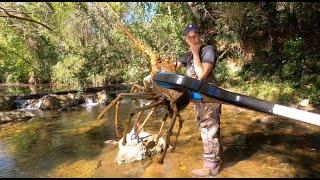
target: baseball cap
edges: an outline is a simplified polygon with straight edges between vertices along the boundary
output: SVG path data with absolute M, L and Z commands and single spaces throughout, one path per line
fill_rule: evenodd
M 194 31 L 199 33 L 199 28 L 197 24 L 189 24 L 185 27 L 184 31 L 184 35 L 187 35 L 189 32 Z

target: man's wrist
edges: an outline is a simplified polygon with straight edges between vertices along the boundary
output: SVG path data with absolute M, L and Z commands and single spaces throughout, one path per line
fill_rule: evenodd
M 199 54 L 200 53 L 193 53 L 193 56 L 196 57 L 200 57 Z
M 198 64 L 201 63 L 200 58 L 200 56 L 198 54 L 193 57 L 194 64 Z

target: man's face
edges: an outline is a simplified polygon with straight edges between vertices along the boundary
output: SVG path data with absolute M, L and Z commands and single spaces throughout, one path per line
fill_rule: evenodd
M 194 45 L 200 44 L 201 42 L 200 36 L 199 33 L 195 32 L 196 31 L 192 31 L 188 33 L 186 37 L 186 40 L 189 46 Z

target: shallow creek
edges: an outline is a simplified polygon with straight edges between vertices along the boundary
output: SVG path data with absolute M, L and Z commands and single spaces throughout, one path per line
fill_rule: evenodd
M 157 164 L 158 155 L 141 162 L 119 165 L 114 162 L 118 146 L 104 143 L 104 141 L 115 138 L 114 115 L 114 108 L 107 114 L 102 121 L 94 120 L 105 106 L 83 107 L 76 110 L 63 112 L 49 111 L 36 111 L 38 116 L 30 121 L 1 126 L 0 137 L 0 177 L 193 177 L 190 169 L 202 167 L 202 145 L 199 132 L 194 117 L 193 102 L 181 113 L 185 121 L 182 128 L 175 151 L 167 154 L 163 164 Z M 320 167 L 319 163 L 320 157 L 320 127 L 272 116 L 223 104 L 221 120 L 221 134 L 224 151 L 224 169 L 217 177 L 320 177 Z M 162 114 L 159 112 L 146 124 L 145 131 L 152 133 L 157 133 L 161 123 Z M 136 105 L 124 101 L 121 105 L 121 119 L 125 119 L 128 115 L 129 110 Z

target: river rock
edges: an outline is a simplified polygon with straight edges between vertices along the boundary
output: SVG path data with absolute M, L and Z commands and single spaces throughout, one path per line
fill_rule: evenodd
M 11 110 L 15 109 L 14 100 L 12 97 L 8 96 L 0 96 L 0 110 Z
M 27 106 L 27 108 L 38 108 L 44 110 L 55 110 L 79 105 L 83 100 L 81 99 L 83 98 L 79 98 L 73 94 L 70 93 L 66 95 L 58 95 L 52 94 L 46 95 L 41 98 L 37 100 L 33 100 L 30 105 Z
M 25 121 L 30 119 L 34 117 L 36 115 L 30 112 L 20 111 L 7 111 L 5 112 L 0 112 L 0 124 L 8 123 L 10 122 L 14 122 Z
M 40 99 L 42 102 L 41 106 L 40 104 L 40 109 L 46 110 L 48 109 L 53 110 L 61 108 L 62 106 L 61 102 L 68 100 L 66 99 L 60 99 L 62 100 L 60 101 L 61 100 L 57 97 L 61 97 L 57 95 L 49 94 L 51 95 L 47 95 Z M 63 104 L 68 104 L 68 102 L 64 102 L 65 103 Z

